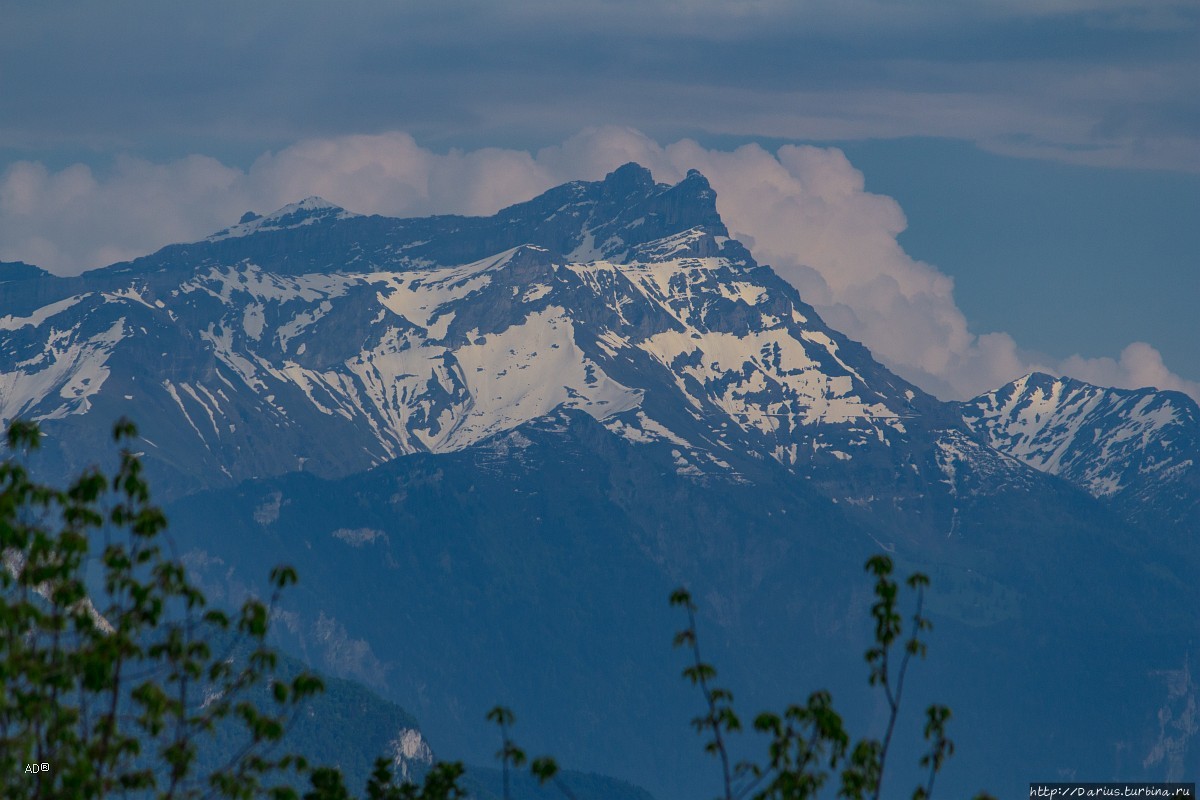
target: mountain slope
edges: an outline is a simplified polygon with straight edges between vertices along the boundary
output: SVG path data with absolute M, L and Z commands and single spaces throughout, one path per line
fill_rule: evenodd
M 889 548 L 903 573 L 918 568 L 934 578 L 928 606 L 936 621 L 927 662 L 915 665 L 904 740 L 913 751 L 896 756 L 897 782 L 919 758 L 917 711 L 935 700 L 953 707 L 959 753 L 944 777 L 947 792 L 961 795 L 984 786 L 1006 796 L 1040 775 L 1060 773 L 1164 777 L 1163 765 L 1149 758 L 1161 739 L 1159 709 L 1185 710 L 1195 687 L 1172 699 L 1159 673 L 1184 670 L 1197 629 L 1189 603 L 1192 560 L 1167 558 L 1121 527 L 1095 502 L 1058 480 L 1058 495 L 1018 489 L 964 497 L 957 535 L 916 539 L 906 527 L 861 517 L 857 506 L 833 502 L 777 465 L 743 456 L 744 483 L 678 474 L 670 444 L 640 445 L 613 435 L 585 412 L 570 409 L 454 453 L 407 455 L 360 475 L 329 481 L 300 473 L 202 493 L 168 506 L 174 536 L 211 595 L 223 587 L 253 587 L 278 560 L 295 564 L 303 579 L 289 606 L 288 644 L 323 669 L 357 677 L 419 714 L 429 736 L 450 754 L 482 762 L 496 749 L 495 733 L 480 719 L 498 701 L 517 710 L 523 744 L 535 752 L 554 752 L 566 764 L 628 778 L 666 799 L 711 795 L 720 778 L 687 724 L 701 709 L 699 697 L 678 678 L 683 657 L 669 646 L 682 621 L 665 603 L 671 588 L 687 583 L 700 603 L 703 647 L 746 715 L 800 700 L 817 687 L 828 687 L 856 730 L 869 730 L 881 711 L 866 683 L 869 583 L 861 565 L 870 553 Z
M 1111 504 L 1133 523 L 1179 530 L 1190 541 L 1200 529 L 1200 409 L 1192 399 L 1181 393 L 1150 389 L 1126 390 L 1097 387 L 1080 381 L 1033 373 L 961 405 L 964 420 L 972 430 L 983 435 L 991 446 L 1036 469 L 1063 478 Z

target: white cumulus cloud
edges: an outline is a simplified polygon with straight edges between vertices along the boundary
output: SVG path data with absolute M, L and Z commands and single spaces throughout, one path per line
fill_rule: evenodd
M 974 333 L 954 299 L 952 279 L 932 265 L 911 258 L 896 240 L 907 224 L 903 211 L 892 198 L 866 192 L 863 176 L 838 149 L 787 145 L 773 153 L 753 144 L 730 151 L 707 149 L 688 139 L 663 145 L 630 128 L 597 128 L 536 152 L 490 148 L 436 154 L 402 132 L 308 140 L 260 157 L 245 171 L 199 155 L 162 164 L 122 157 L 102 176 L 82 164 L 54 171 L 37 162 L 16 162 L 0 173 L 0 260 L 26 260 L 65 275 L 144 254 L 171 242 L 196 240 L 233 222 L 246 210 L 265 212 L 314 194 L 357 212 L 409 216 L 443 213 L 489 214 L 570 179 L 595 179 L 632 160 L 649 167 L 659 181 L 676 182 L 694 167 L 706 175 L 718 193 L 718 208 L 733 234 L 747 244 L 760 262 L 774 266 L 834 327 L 863 342 L 883 363 L 942 398 L 966 398 L 1034 369 L 1068 375 L 1106 386 L 1175 388 L 1200 399 L 1200 385 L 1171 373 L 1153 346 L 1133 342 L 1116 358 L 1070 357 L 1060 361 L 1021 351 L 1013 337 L 1003 332 Z
M 1097 385 L 1130 388 L 1152 386 L 1162 389 L 1180 391 L 1200 400 L 1200 383 L 1183 379 L 1170 371 L 1164 363 L 1161 354 L 1152 346 L 1144 342 L 1134 342 L 1124 348 L 1117 359 L 1107 357 L 1087 358 L 1075 355 L 1062 361 L 1059 366 L 1063 373 Z

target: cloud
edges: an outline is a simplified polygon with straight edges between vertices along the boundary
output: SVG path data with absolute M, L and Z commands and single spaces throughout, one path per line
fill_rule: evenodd
M 1160 353 L 1146 342 L 1134 342 L 1123 349 L 1118 359 L 1106 358 L 1086 358 L 1076 355 L 1064 360 L 1060 366 L 1063 372 L 1077 378 L 1097 385 L 1130 388 L 1152 386 L 1162 389 L 1180 391 L 1200 400 L 1200 383 L 1184 379 L 1172 373 L 1164 364 Z
M 246 178 L 248 193 L 266 208 L 314 193 L 362 213 L 380 213 L 398 216 L 447 213 L 490 214 L 511 203 L 534 196 L 560 181 L 526 152 L 493 148 L 436 154 L 419 146 L 406 132 L 367 136 L 351 136 L 301 142 L 278 153 L 265 155 L 254 162 Z
M 98 179 L 90 168 L 79 163 L 53 173 L 40 163 L 24 161 L 11 164 L 0 176 L 0 259 L 29 261 L 65 275 L 142 254 L 165 243 L 195 239 L 198 231 L 223 227 L 228 221 L 227 203 L 236 199 L 245 176 L 211 158 L 192 156 L 166 164 L 155 164 L 139 159 L 119 158 L 109 174 Z
M 0 174 L 0 259 L 30 261 L 64 274 L 143 254 L 170 242 L 196 240 L 235 221 L 245 210 L 269 211 L 313 193 L 360 213 L 412 216 L 440 213 L 488 214 L 570 179 L 596 179 L 623 163 L 634 160 L 649 167 L 660 181 L 675 182 L 694 167 L 707 175 L 718 194 L 718 208 L 733 234 L 749 245 L 758 261 L 772 265 L 836 328 L 865 343 L 882 362 L 929 391 L 946 398 L 967 398 L 1034 369 L 1069 375 L 1107 386 L 1176 388 L 1200 399 L 1200 386 L 1171 373 L 1154 347 L 1137 341 L 1115 358 L 1052 358 L 1020 350 L 1014 337 L 1004 332 L 974 333 L 955 301 L 953 280 L 933 266 L 910 257 L 896 239 L 906 226 L 905 214 L 893 199 L 866 191 L 863 176 L 838 149 L 787 145 L 772 153 L 755 144 L 728 150 L 711 149 L 686 139 L 663 145 L 633 128 L 592 128 L 537 152 L 494 148 L 434 153 L 403 132 L 310 139 L 260 157 L 244 171 L 200 155 L 160 164 L 123 157 L 103 176 L 80 164 L 52 172 L 37 162 L 17 162 Z
M 546 143 L 591 124 L 628 123 L 666 140 L 685 135 L 773 136 L 810 140 L 918 136 L 963 138 L 997 151 L 1085 163 L 1200 171 L 1200 48 L 1195 47 L 1200 14 L 1195 0 L 909 0 L 647 0 L 408 3 L 363 0 L 172 3 L 132 0 L 111 4 L 44 2 L 6 4 L 0 63 L 0 146 L 35 153 L 55 148 L 184 152 L 228 147 L 251 152 L 284 142 L 368 131 L 410 130 L 424 140 L 474 146 L 495 141 Z

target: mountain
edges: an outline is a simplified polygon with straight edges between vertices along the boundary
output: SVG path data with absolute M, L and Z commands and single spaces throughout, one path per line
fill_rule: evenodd
M 172 495 L 301 469 L 328 477 L 347 475 L 409 453 L 457 451 L 560 408 L 580 408 L 629 442 L 671 444 L 680 472 L 737 479 L 729 454 L 749 453 L 802 475 L 829 496 L 864 507 L 870 515 L 922 516 L 929 526 L 954 529 L 961 482 L 986 473 L 990 488 L 1035 480 L 1031 471 L 981 445 L 953 410 L 880 366 L 862 346 L 831 330 L 794 290 L 727 235 L 708 182 L 696 171 L 676 186 L 656 185 L 646 170 L 628 164 L 601 182 L 568 184 L 489 218 L 388 219 L 353 215 L 315 198 L 242 222 L 207 239 L 71 279 L 28 274 L 7 293 L 8 314 L 0 319 L 0 419 L 31 415 L 72 448 L 57 453 L 59 470 L 79 466 L 103 443 L 103 421 L 133 412 L 141 424 L 158 484 Z
M 1128 390 L 1097 387 L 1077 380 L 1033 373 L 962 404 L 963 419 L 972 430 L 983 435 L 990 446 L 1036 469 L 1063 478 L 1116 508 L 1125 518 L 1136 524 L 1181 532 L 1188 546 L 1194 546 L 1194 536 L 1200 529 L 1200 410 L 1195 401 L 1183 393 L 1150 389 Z
M 707 181 L 694 171 L 675 186 L 655 183 L 647 169 L 627 164 L 600 181 L 569 183 L 489 217 L 402 219 L 355 215 L 317 198 L 243 220 L 209 238 L 67 279 L 19 265 L 0 274 L 0 416 L 40 419 L 47 443 L 32 468 L 61 475 L 101 458 L 114 417 L 135 416 L 152 480 L 166 501 L 176 547 L 211 597 L 234 603 L 282 560 L 298 566 L 303 581 L 278 622 L 285 645 L 322 669 L 358 680 L 418 715 L 444 755 L 485 763 L 497 747 L 482 715 L 498 702 L 516 709 L 527 749 L 558 754 L 565 765 L 633 780 L 664 800 L 713 792 L 715 772 L 686 731 L 699 699 L 680 682 L 669 642 L 680 621 L 664 603 L 674 586 L 690 584 L 700 604 L 703 641 L 745 714 L 803 699 L 812 688 L 828 685 L 856 727 L 880 726 L 882 706 L 864 687 L 869 591 L 861 563 L 878 550 L 933 576 L 931 661 L 913 675 L 911 709 L 939 700 L 955 708 L 959 754 L 943 778 L 949 791 L 1013 793 L 1048 775 L 1171 776 L 1197 767 L 1189 705 L 1198 699 L 1188 666 L 1200 630 L 1190 592 L 1198 557 L 1182 544 L 1197 527 L 1183 515 L 1165 538 L 1128 519 L 1142 495 L 1121 504 L 1021 447 L 984 419 L 1008 419 L 1007 400 L 946 404 L 893 374 L 861 345 L 830 328 L 796 291 L 728 234 Z M 1176 466 L 1196 451 L 1183 434 L 1131 439 L 1113 426 L 1110 462 L 1138 471 L 1170 441 Z M 1161 507 L 1172 513 L 1197 495 L 1185 479 Z M 1167 413 L 1121 404 L 1126 421 Z

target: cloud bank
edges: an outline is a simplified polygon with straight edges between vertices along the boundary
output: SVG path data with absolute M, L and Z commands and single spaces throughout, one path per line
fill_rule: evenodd
M 1195 0 L 691 0 L 524 0 L 421 3 L 366 0 L 167 3 L 152 0 L 88 3 L 44 0 L 4 4 L 4 47 L 0 49 L 0 149 L 56 155 L 64 150 L 223 153 L 225 145 L 250 153 L 304 139 L 393 130 L 413 131 L 422 140 L 476 147 L 497 141 L 547 144 L 589 125 L 620 123 L 650 132 L 662 141 L 693 135 L 829 140 L 915 136 L 967 139 L 990 151 L 1082 163 L 1200 171 L 1200 7 Z
M 0 175 L 0 260 L 25 260 L 65 275 L 140 255 L 172 242 L 196 240 L 233 222 L 246 210 L 266 212 L 314 193 L 357 212 L 409 216 L 443 213 L 489 214 L 567 180 L 599 178 L 624 162 L 636 161 L 650 168 L 658 181 L 677 182 L 692 167 L 707 175 L 718 194 L 718 208 L 734 235 L 746 243 L 760 262 L 772 265 L 834 327 L 865 343 L 882 362 L 932 393 L 945 398 L 967 398 L 1036 369 L 1110 386 L 1175 388 L 1200 400 L 1200 385 L 1172 373 L 1152 345 L 1132 342 L 1115 358 L 1053 358 L 1023 351 L 1009 333 L 974 333 L 954 300 L 952 279 L 929 264 L 911 258 L 896 241 L 907 222 L 895 200 L 865 191 L 863 176 L 838 149 L 787 145 L 772 153 L 754 144 L 727 151 L 706 148 L 686 138 L 664 146 L 632 128 L 597 128 L 536 152 L 491 148 L 436 154 L 403 132 L 306 140 L 260 157 L 245 171 L 199 155 L 159 164 L 126 156 L 102 176 L 80 163 L 54 172 L 38 162 L 15 162 Z

